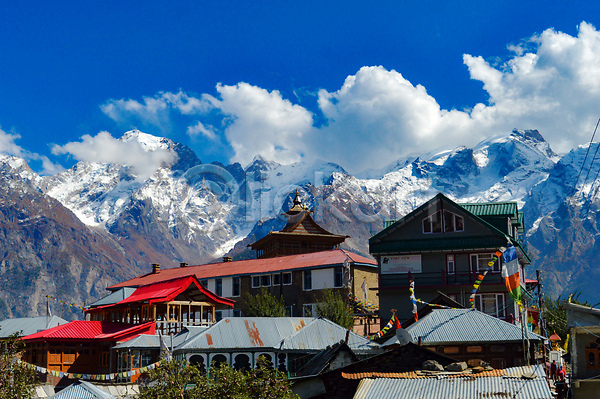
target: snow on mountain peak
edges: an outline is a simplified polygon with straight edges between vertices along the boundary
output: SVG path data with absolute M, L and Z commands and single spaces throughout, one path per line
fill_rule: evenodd
M 150 134 L 144 133 L 136 129 L 134 129 L 123 134 L 120 140 L 124 142 L 137 141 L 144 150 L 148 152 L 162 150 L 168 150 L 172 147 L 174 143 L 170 140 L 166 138 L 160 137 L 155 136 Z

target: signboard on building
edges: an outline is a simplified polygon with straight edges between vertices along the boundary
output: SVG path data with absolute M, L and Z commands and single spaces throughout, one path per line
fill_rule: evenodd
M 411 273 L 422 273 L 421 255 L 401 255 L 399 256 L 383 256 L 381 259 L 381 273 L 384 274 Z

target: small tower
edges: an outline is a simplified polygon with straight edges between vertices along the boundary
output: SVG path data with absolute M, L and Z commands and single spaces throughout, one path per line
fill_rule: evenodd
M 295 197 L 293 201 L 293 206 L 287 212 L 283 214 L 287 219 L 287 223 L 281 231 L 271 232 L 267 235 L 249 246 L 257 252 L 257 258 L 266 258 L 307 253 L 338 249 L 341 243 L 350 236 L 333 234 L 324 229 L 315 222 L 311 215 L 313 211 L 307 210 L 301 201 L 298 189 L 296 189 Z

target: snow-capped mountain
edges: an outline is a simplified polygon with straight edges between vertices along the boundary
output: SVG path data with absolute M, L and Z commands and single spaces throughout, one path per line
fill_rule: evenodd
M 595 239 L 599 234 L 595 227 L 596 204 L 587 209 L 598 187 L 592 183 L 598 168 L 594 168 L 584 182 L 585 171 L 572 197 L 574 185 L 587 150 L 585 145 L 560 158 L 538 132 L 514 130 L 511 134 L 486 140 L 473 148 L 462 147 L 411 158 L 404 158 L 380 171 L 370 171 L 361 178 L 350 175 L 340 166 L 324 161 L 283 165 L 257 157 L 244 168 L 240 165 L 203 164 L 189 147 L 136 131 L 126 132 L 120 140 L 137 143 L 149 154 L 159 151 L 172 153 L 171 161 L 161 163 L 149 174 L 142 174 L 125 160 L 121 163 L 78 163 L 70 169 L 51 177 L 40 177 L 30 170 L 24 161 L 14 157 L 0 162 L 2 176 L 17 192 L 23 186 L 67 209 L 83 229 L 103 239 L 103 247 L 109 246 L 122 255 L 103 263 L 106 273 L 102 281 L 117 282 L 126 276 L 147 272 L 150 263 L 159 263 L 171 268 L 179 262 L 198 264 L 208 262 L 227 254 L 242 257 L 252 256 L 245 245 L 284 225 L 280 214 L 289 208 L 291 197 L 298 187 L 306 205 L 315 210 L 314 218 L 330 231 L 351 236 L 344 245 L 351 250 L 368 255 L 368 238 L 382 229 L 384 220 L 402 217 L 441 191 L 458 202 L 517 201 L 525 213 L 528 246 L 534 261 L 533 266 L 542 270 L 551 293 L 579 290 L 592 301 L 600 296 L 582 275 L 594 273 L 589 266 L 595 252 Z M 18 310 L 18 314 L 35 314 L 33 308 Z M 102 248 L 95 248 L 88 251 L 102 253 Z M 20 218 L 35 217 L 25 212 Z M 49 262 L 51 268 L 60 267 Z

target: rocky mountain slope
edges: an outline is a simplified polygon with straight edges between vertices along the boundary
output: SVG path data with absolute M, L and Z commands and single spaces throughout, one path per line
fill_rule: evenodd
M 346 248 L 368 256 L 368 237 L 381 230 L 384 220 L 401 217 L 441 191 L 459 202 L 518 201 L 525 213 L 528 247 L 534 259 L 534 267 L 541 269 L 548 289 L 554 295 L 579 289 L 593 304 L 600 296 L 588 277 L 596 277 L 593 261 L 598 233 L 595 223 L 597 212 L 594 179 L 598 166 L 594 167 L 587 180 L 574 185 L 588 147 L 579 147 L 563 157 L 556 155 L 538 132 L 516 130 L 507 136 L 489 139 L 472 148 L 463 147 L 401 160 L 380 171 L 369 171 L 364 178 L 349 175 L 338 165 L 322 162 L 281 165 L 258 157 L 243 169 L 241 165 L 203 164 L 189 147 L 136 131 L 126 132 L 120 140 L 136 142 L 147 151 L 170 151 L 177 155 L 171 164 L 163 164 L 149 177 L 140 176 L 134 168 L 126 165 L 79 162 L 71 169 L 50 177 L 39 177 L 19 158 L 3 157 L 1 174 L 3 190 L 1 219 L 3 236 L 0 268 L 1 282 L 13 291 L 1 290 L 0 316 L 37 314 L 43 310 L 46 293 L 79 303 L 101 297 L 105 286 L 149 270 L 152 262 L 173 268 L 179 261 L 194 264 L 209 262 L 228 254 L 238 257 L 252 257 L 246 245 L 283 225 L 281 213 L 289 208 L 290 195 L 299 187 L 307 205 L 315 210 L 315 219 L 330 231 L 350 235 Z

